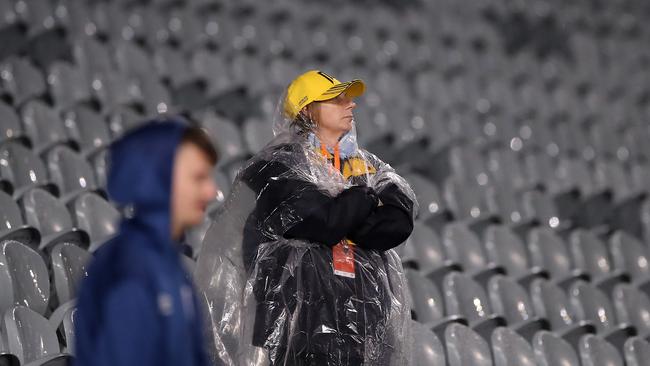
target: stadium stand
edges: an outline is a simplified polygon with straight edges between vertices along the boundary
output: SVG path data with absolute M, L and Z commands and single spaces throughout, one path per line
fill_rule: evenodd
M 223 154 L 215 174 L 221 192 L 208 211 L 218 213 L 238 168 L 272 137 L 270 117 L 282 90 L 293 77 L 312 67 L 329 71 L 343 79 L 364 78 L 369 89 L 355 112 L 361 145 L 395 166 L 414 187 L 421 207 L 412 237 L 399 249 L 411 289 L 416 365 L 647 365 L 650 359 L 650 142 L 650 2 L 639 0 L 595 1 L 440 0 L 331 2 L 287 0 L 0 0 L 0 359 L 0 364 L 59 364 L 74 354 L 74 297 L 92 253 L 113 234 L 122 211 L 105 198 L 107 146 L 126 131 L 159 114 L 179 113 L 206 129 Z M 185 263 L 191 268 L 211 219 L 207 216 L 204 225 L 188 233 Z

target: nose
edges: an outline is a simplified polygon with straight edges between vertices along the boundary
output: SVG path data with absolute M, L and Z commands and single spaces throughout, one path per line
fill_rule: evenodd
M 357 106 L 355 102 L 351 99 L 350 98 L 350 102 L 348 108 L 352 110 L 353 109 Z

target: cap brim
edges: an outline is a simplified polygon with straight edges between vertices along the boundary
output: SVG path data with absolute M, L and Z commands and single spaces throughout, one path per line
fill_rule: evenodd
M 353 98 L 361 96 L 365 91 L 365 84 L 361 79 L 356 79 L 351 81 L 339 84 L 332 87 L 325 92 L 319 97 L 314 99 L 316 101 L 323 101 L 331 99 L 336 97 L 345 92 L 347 93 L 348 97 Z

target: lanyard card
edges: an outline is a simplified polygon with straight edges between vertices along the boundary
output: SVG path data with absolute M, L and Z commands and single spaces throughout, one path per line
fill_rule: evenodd
M 333 264 L 334 274 L 337 275 L 349 278 L 355 278 L 354 248 L 354 245 L 350 244 L 347 240 L 344 240 L 332 247 L 333 253 Z

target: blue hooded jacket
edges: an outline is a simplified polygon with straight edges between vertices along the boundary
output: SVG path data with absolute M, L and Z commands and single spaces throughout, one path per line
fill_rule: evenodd
M 121 222 L 119 234 L 97 251 L 88 271 L 88 276 L 82 284 L 78 301 L 75 322 L 76 354 L 75 366 L 124 366 L 171 365 L 198 366 L 209 365 L 205 355 L 200 312 L 193 287 L 180 261 L 180 246 L 171 239 L 170 216 L 173 165 L 176 151 L 187 125 L 174 121 L 161 123 L 153 122 L 138 129 L 113 144 L 110 151 L 111 167 L 108 179 L 108 191 L 112 200 L 125 205 L 132 205 L 135 213 L 132 218 L 126 218 Z

